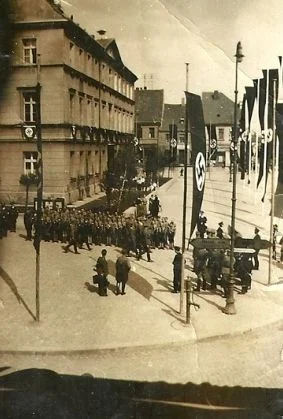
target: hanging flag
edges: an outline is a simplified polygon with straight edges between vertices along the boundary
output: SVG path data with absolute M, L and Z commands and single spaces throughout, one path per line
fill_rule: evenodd
M 277 217 L 282 218 L 283 212 L 283 68 L 282 57 L 279 57 L 279 68 L 278 91 L 278 100 L 276 106 L 276 132 L 278 136 L 279 145 L 278 168 L 278 178 L 277 185 L 275 193 L 275 197 L 274 214 Z
M 177 143 L 178 129 L 176 124 L 172 123 L 173 124 L 169 124 L 169 162 L 173 162 L 176 161 L 177 155 Z
M 217 154 L 218 142 L 217 140 L 216 127 L 214 124 L 210 124 L 209 129 L 209 160 L 216 160 Z
M 239 138 L 238 138 L 240 145 L 239 167 L 241 174 L 241 179 L 245 179 L 246 167 L 246 145 L 248 142 L 248 132 L 249 126 L 246 126 L 248 117 L 247 112 L 247 99 L 246 94 L 244 94 L 243 99 L 241 111 L 240 120 Z
M 185 91 L 186 99 L 186 109 L 187 117 L 190 129 L 191 139 L 192 155 L 193 177 L 193 194 L 191 222 L 190 237 L 191 238 L 197 223 L 202 204 L 205 184 L 206 162 L 206 150 L 205 127 L 202 104 L 200 96 Z
M 246 110 L 245 115 L 246 119 L 245 121 L 246 131 L 248 131 L 248 140 L 246 144 L 247 166 L 248 180 L 248 184 L 250 184 L 250 179 L 252 171 L 252 160 L 255 156 L 253 155 L 252 140 L 253 135 L 252 131 L 251 126 L 252 113 L 255 101 L 256 95 L 256 90 L 254 86 L 249 86 L 245 88 L 246 92 Z
M 274 98 L 274 82 L 278 84 L 278 69 L 272 69 L 270 70 L 263 70 L 264 80 L 262 83 L 262 87 L 264 87 L 264 93 L 261 89 L 260 93 L 261 97 L 260 105 L 260 117 L 262 129 L 262 136 L 260 154 L 260 167 L 258 181 L 258 187 L 263 178 L 264 184 L 264 189 L 262 198 L 262 202 L 264 202 L 266 191 L 267 186 L 268 174 L 271 162 L 272 156 L 273 142 L 273 100 L 277 101 L 277 97 Z

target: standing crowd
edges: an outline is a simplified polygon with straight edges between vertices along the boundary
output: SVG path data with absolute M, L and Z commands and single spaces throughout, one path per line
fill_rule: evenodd
M 16 226 L 18 215 L 18 211 L 15 206 L 13 204 L 9 205 L 0 205 L 0 239 L 7 236 L 8 232 L 16 232 Z
M 215 291 L 219 284 L 222 289 L 222 294 L 226 299 L 228 295 L 228 285 L 230 273 L 230 250 L 218 248 L 202 248 L 194 247 L 193 252 L 193 270 L 197 277 L 196 291 L 211 289 Z M 242 294 L 247 293 L 251 288 L 252 274 L 252 270 L 259 270 L 259 261 L 258 256 L 261 246 L 261 239 L 258 228 L 255 228 L 253 240 L 254 244 L 253 249 L 245 249 L 241 251 L 235 251 L 233 265 L 234 276 L 240 280 Z M 201 212 L 198 220 L 197 227 L 196 238 L 205 239 L 224 239 L 229 237 L 224 234 L 223 227 L 223 222 L 220 222 L 217 229 L 211 229 L 207 227 L 207 219 L 203 212 Z

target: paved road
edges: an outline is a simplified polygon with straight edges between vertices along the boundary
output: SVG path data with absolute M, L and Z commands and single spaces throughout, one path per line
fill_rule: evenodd
M 271 327 L 228 338 L 212 339 L 187 345 L 166 346 L 153 349 L 107 351 L 95 354 L 75 355 L 47 355 L 43 356 L 23 355 L 2 355 L 2 367 L 8 367 L 2 374 L 1 385 L 13 380 L 13 388 L 18 397 L 23 396 L 20 381 L 25 377 L 26 382 L 36 379 L 40 390 L 49 384 L 49 402 L 55 403 L 51 394 L 58 404 L 62 397 L 59 390 L 56 396 L 52 392 L 51 379 L 44 370 L 52 370 L 65 379 L 72 378 L 72 386 L 68 385 L 65 391 L 64 406 L 74 409 L 69 399 L 81 392 L 84 387 L 82 376 L 94 377 L 92 383 L 96 390 L 83 401 L 87 405 L 91 399 L 96 413 L 100 410 L 104 417 L 171 417 L 180 417 L 193 418 L 197 417 L 252 418 L 272 418 L 277 403 L 276 399 L 283 399 L 282 385 L 283 381 L 283 360 L 282 356 L 283 334 L 283 323 Z M 41 391 L 33 389 L 32 384 L 27 395 L 32 403 Z M 231 405 L 244 410 L 224 410 Z M 12 393 L 5 399 L 7 404 L 13 401 Z M 120 385 L 128 387 L 128 391 L 120 393 Z M 119 402 L 118 406 L 112 401 L 122 397 L 123 403 Z M 111 416 L 103 402 L 108 396 L 107 405 L 111 412 Z M 142 385 L 143 390 L 139 397 L 137 389 Z M 118 416 L 112 413 L 115 408 Z M 136 400 L 132 407 L 134 395 Z

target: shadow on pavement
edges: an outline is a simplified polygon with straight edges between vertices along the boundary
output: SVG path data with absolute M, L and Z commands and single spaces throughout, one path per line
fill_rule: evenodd
M 127 287 L 128 286 L 148 300 L 149 300 L 152 294 L 153 288 L 151 284 L 144 278 L 140 275 L 133 271 L 130 271 L 129 275 L 129 279 L 127 283 Z M 115 266 L 115 262 L 114 262 L 110 260 L 108 262 L 109 274 L 115 277 L 115 273 L 116 271 Z
M 203 383 L 199 385 L 193 383 L 179 384 L 171 384 L 164 382 L 144 382 L 96 378 L 87 373 L 81 376 L 58 374 L 54 371 L 41 369 L 27 369 L 8 374 L 0 378 L 1 395 L 0 400 L 1 413 L 3 418 L 75 418 L 126 419 L 130 418 L 143 419 L 159 419 L 220 418 L 226 419 L 265 418 L 277 418 L 283 407 L 283 390 L 274 388 L 214 386 L 208 383 Z
M 30 309 L 27 304 L 24 300 L 19 293 L 17 288 L 13 280 L 12 279 L 4 269 L 0 267 L 0 275 L 2 278 L 4 280 L 11 290 L 16 297 L 19 303 L 23 305 L 27 311 L 31 316 L 35 321 L 37 319 Z

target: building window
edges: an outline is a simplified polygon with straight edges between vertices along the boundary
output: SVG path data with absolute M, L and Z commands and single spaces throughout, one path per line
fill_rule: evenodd
M 38 153 L 36 152 L 24 152 L 24 174 L 26 175 L 30 174 L 34 174 L 36 173 L 37 161 L 37 157 Z
M 24 121 L 27 122 L 36 122 L 36 105 L 35 92 L 25 92 L 23 93 L 24 103 Z
M 179 134 L 179 142 L 180 144 L 184 144 L 184 140 L 185 138 L 184 134 Z
M 70 92 L 69 94 L 70 104 L 70 121 L 73 122 L 74 116 L 74 102 L 75 94 L 74 92 Z
M 36 57 L 37 53 L 36 44 L 36 39 L 23 39 L 23 55 L 24 63 L 27 64 L 36 64 Z
M 224 141 L 224 128 L 219 128 L 218 131 L 218 140 L 220 141 Z
M 149 130 L 149 136 L 150 140 L 151 138 L 155 138 L 155 128 L 154 127 L 150 127 Z
M 73 64 L 74 64 L 75 58 L 75 47 L 73 43 L 71 41 L 69 45 L 70 49 L 70 63 Z
M 79 112 L 80 124 L 83 125 L 83 101 L 84 101 L 83 97 L 79 97 Z

